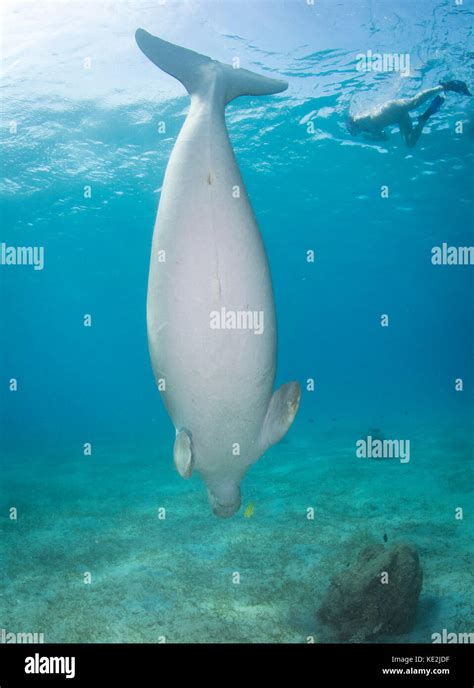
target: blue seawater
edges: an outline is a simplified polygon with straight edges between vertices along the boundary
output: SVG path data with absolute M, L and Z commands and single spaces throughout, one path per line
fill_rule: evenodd
M 339 0 L 253 2 L 11 2 L 3 4 L 3 92 L 1 104 L 1 242 L 10 246 L 44 246 L 44 268 L 0 265 L 1 307 L 0 626 L 10 632 L 38 632 L 49 642 L 303 642 L 326 639 L 314 616 L 332 579 L 366 544 L 407 542 L 418 549 L 425 575 L 416 622 L 410 633 L 390 638 L 391 642 L 431 642 L 433 632 L 473 632 L 473 269 L 472 265 L 432 265 L 432 247 L 473 245 L 473 100 L 450 92 L 414 149 L 407 149 L 395 129 L 388 141 L 373 142 L 350 135 L 345 126 L 348 112 L 358 113 L 453 78 L 472 81 L 472 0 L 457 5 L 453 0 Z M 249 471 L 243 485 L 243 508 L 230 521 L 212 516 L 201 480 L 182 481 L 172 465 L 174 430 L 156 390 L 147 349 L 145 306 L 151 237 L 166 164 L 190 103 L 183 87 L 144 58 L 134 42 L 134 30 L 138 27 L 228 63 L 289 80 L 289 90 L 276 96 L 239 98 L 226 108 L 229 133 L 262 232 L 272 272 L 279 326 L 278 384 L 296 378 L 303 386 L 302 404 L 290 433 Z M 356 441 L 370 434 L 410 440 L 410 461 L 365 459 L 356 457 Z M 358 54 L 376 53 L 410 55 L 410 74 L 357 70 Z

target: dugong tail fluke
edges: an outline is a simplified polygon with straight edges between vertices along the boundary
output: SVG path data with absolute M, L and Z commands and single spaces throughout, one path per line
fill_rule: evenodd
M 264 95 L 278 93 L 287 89 L 288 85 L 286 81 L 265 77 L 248 70 L 230 66 L 193 51 L 168 42 L 157 37 L 140 28 L 136 32 L 136 41 L 141 50 L 156 66 L 177 79 L 184 85 L 190 95 L 196 94 L 207 89 L 211 82 L 218 82 L 222 87 L 218 90 L 222 95 L 224 104 L 242 95 Z
M 301 391 L 297 382 L 286 383 L 274 392 L 277 347 L 275 306 L 270 272 L 265 249 L 228 134 L 224 112 L 227 103 L 240 95 L 263 95 L 282 92 L 288 83 L 228 65 L 155 37 L 139 28 L 136 33 L 137 45 L 154 64 L 181 82 L 190 94 L 190 107 L 166 168 L 152 243 L 147 302 L 147 324 L 149 348 L 155 378 L 176 431 L 173 456 L 178 475 L 186 479 L 197 472 L 206 484 L 212 512 L 223 519 L 238 512 L 241 503 L 240 486 L 246 471 L 273 445 L 281 440 L 293 422 L 300 402 Z

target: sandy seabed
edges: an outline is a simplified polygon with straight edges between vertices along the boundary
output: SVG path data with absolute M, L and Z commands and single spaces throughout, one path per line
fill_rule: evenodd
M 335 424 L 317 432 L 302 420 L 309 433 L 292 433 L 254 466 L 243 483 L 243 506 L 238 515 L 226 521 L 215 518 L 208 507 L 205 487 L 197 476 L 185 483 L 173 470 L 170 445 L 147 456 L 106 448 L 88 458 L 67 451 L 47 458 L 20 457 L 5 464 L 1 513 L 8 514 L 11 506 L 18 508 L 17 522 L 2 516 L 1 527 L 5 575 L 0 588 L 0 625 L 8 632 L 43 632 L 45 642 L 308 642 L 309 635 L 317 642 L 325 642 L 327 635 L 314 618 L 332 576 L 346 567 L 366 544 L 408 542 L 420 552 L 424 577 L 416 624 L 409 634 L 377 640 L 430 643 L 432 634 L 444 631 L 460 633 L 474 630 L 474 568 L 472 558 L 473 527 L 470 512 L 473 485 L 471 437 L 442 427 L 412 433 L 411 463 L 403 465 L 397 460 L 356 460 L 353 443 L 343 442 Z M 458 507 L 464 508 L 464 519 L 454 518 Z M 314 520 L 308 519 L 308 508 L 314 508 Z

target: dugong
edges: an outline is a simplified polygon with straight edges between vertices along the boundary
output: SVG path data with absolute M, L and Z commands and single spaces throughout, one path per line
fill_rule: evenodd
M 147 325 L 149 349 L 155 379 L 176 431 L 173 454 L 177 470 L 183 478 L 189 478 L 195 470 L 205 482 L 213 512 L 220 517 L 230 517 L 241 507 L 240 483 L 247 470 L 271 446 L 283 437 L 292 423 L 298 408 L 301 394 L 298 382 L 286 383 L 273 393 L 276 365 L 276 318 L 270 271 L 262 240 L 226 129 L 225 105 L 240 95 L 263 95 L 281 92 L 287 88 L 287 83 L 222 63 L 154 36 L 139 28 L 136 33 L 137 45 L 154 64 L 180 81 L 188 91 L 191 101 L 189 112 L 175 144 L 166 169 L 152 243 L 147 299 Z

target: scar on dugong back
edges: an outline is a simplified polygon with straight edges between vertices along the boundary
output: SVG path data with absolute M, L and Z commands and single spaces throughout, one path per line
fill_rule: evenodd
M 176 432 L 173 455 L 176 467 L 182 478 L 189 478 L 195 470 L 206 483 L 211 506 L 216 516 L 229 517 L 240 508 L 240 483 L 247 470 L 270 447 L 283 437 L 293 422 L 300 402 L 300 388 L 297 382 L 286 383 L 274 392 L 277 347 L 275 307 L 270 272 L 264 246 L 234 154 L 225 123 L 225 105 L 240 95 L 267 95 L 285 91 L 288 83 L 223 64 L 203 55 L 170 43 L 139 29 L 135 33 L 138 46 L 152 62 L 184 85 L 192 99 L 189 112 L 175 144 L 166 169 L 152 243 L 147 298 L 147 324 L 149 348 L 154 375 Z M 220 321 L 210 321 L 217 314 L 226 314 Z M 258 332 L 251 325 L 256 319 L 261 325 Z

